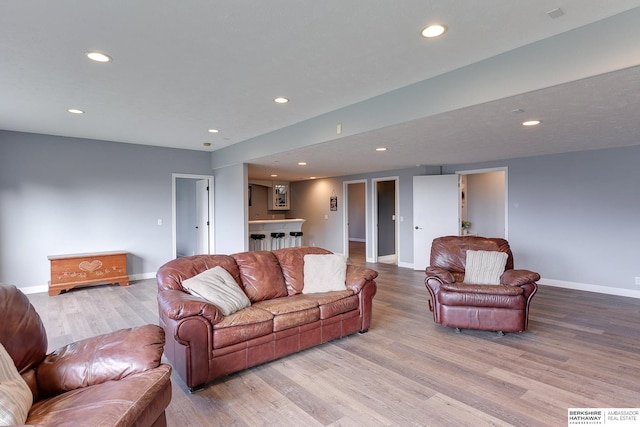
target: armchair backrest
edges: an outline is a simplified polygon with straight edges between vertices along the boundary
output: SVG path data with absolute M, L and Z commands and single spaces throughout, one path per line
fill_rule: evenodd
M 443 268 L 453 273 L 465 273 L 466 257 L 467 250 L 499 251 L 507 253 L 508 257 L 505 270 L 513 269 L 514 265 L 513 260 L 513 256 L 509 244 L 505 239 L 499 238 L 490 238 L 475 236 L 445 236 L 434 239 L 431 247 L 430 264 L 431 266 Z
M 0 341 L 12 358 L 19 372 L 23 373 L 41 362 L 45 357 L 48 343 L 45 329 L 40 317 L 26 296 L 15 285 L 0 284 Z

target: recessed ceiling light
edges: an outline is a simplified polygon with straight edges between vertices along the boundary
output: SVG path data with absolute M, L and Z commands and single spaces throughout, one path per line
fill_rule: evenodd
M 212 146 L 211 145 L 211 143 L 209 142 L 205 142 L 204 141 L 203 146 L 208 147 Z
M 298 165 L 303 166 L 307 165 L 307 163 L 305 162 L 298 162 Z
M 447 31 L 447 27 L 445 25 L 439 24 L 433 24 L 424 28 L 421 32 L 422 36 L 426 38 L 432 38 L 437 37 L 443 34 Z
M 278 97 L 274 99 L 274 102 L 281 104 L 285 104 L 289 102 L 289 99 L 284 97 Z
M 384 152 L 382 151 L 387 151 L 387 148 L 385 147 L 380 147 L 375 149 L 377 150 L 375 151 Z
M 84 114 L 84 111 L 79 109 L 78 109 L 71 108 L 67 110 L 69 113 L 76 114 Z
M 277 177 L 279 175 L 275 174 L 272 174 L 269 176 L 273 177 Z
M 94 61 L 104 63 L 109 62 L 113 59 L 111 57 L 103 53 L 99 52 L 89 52 L 85 54 L 88 58 Z
M 540 124 L 542 122 L 539 120 L 531 120 L 523 122 L 522 121 L 522 125 L 525 126 L 535 126 Z
M 311 180 L 318 178 L 314 176 L 310 176 L 309 179 L 313 179 Z
M 217 129 L 211 128 L 213 129 L 208 129 L 208 132 L 213 133 L 217 133 L 220 131 Z

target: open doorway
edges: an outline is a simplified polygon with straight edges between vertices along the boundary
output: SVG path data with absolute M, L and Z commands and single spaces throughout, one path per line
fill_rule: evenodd
M 367 184 L 366 180 L 360 180 L 356 181 L 346 181 L 343 183 L 344 205 L 344 255 L 350 259 L 354 257 L 361 258 L 363 262 L 366 259 L 367 247 L 368 223 L 366 214 L 367 204 Z
M 172 174 L 173 180 L 172 198 L 173 254 L 174 258 L 199 254 L 210 254 L 214 249 L 213 198 L 213 176 L 200 175 Z
M 392 264 L 398 264 L 398 222 L 396 221 L 398 210 L 398 177 L 392 178 L 382 178 L 373 180 L 374 188 L 374 223 L 376 227 L 374 234 L 375 241 L 374 248 L 374 258 L 376 262 Z
M 456 172 L 460 177 L 460 215 L 461 221 L 467 221 L 471 225 L 466 233 L 487 237 L 508 238 L 507 167 Z

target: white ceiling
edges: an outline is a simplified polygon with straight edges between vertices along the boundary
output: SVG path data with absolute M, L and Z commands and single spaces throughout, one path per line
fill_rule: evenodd
M 640 7 L 640 0 L 3 0 L 0 3 L 0 129 L 215 152 L 214 158 L 223 157 L 236 145 L 252 177 L 267 180 L 271 173 L 279 173 L 279 179 L 298 180 L 309 176 L 335 176 L 401 168 L 419 164 L 441 165 L 640 144 L 640 55 L 636 47 L 599 52 L 610 66 L 603 68 L 549 71 L 550 76 L 521 87 L 536 90 L 505 90 L 505 97 L 484 97 L 462 105 L 445 106 L 404 120 L 381 120 L 379 126 L 367 122 L 366 116 L 357 130 L 332 137 L 302 139 L 286 149 L 251 148 L 335 111 L 365 104 L 372 98 L 402 94 L 402 87 L 462 75 L 458 71 L 558 37 L 571 41 L 571 31 Z M 428 22 L 444 22 L 450 29 L 441 39 L 427 40 L 418 33 Z M 594 58 L 590 42 L 575 40 L 566 55 Z M 87 51 L 100 50 L 114 57 L 108 64 L 93 63 L 83 56 Z M 543 126 L 529 130 L 513 124 L 533 114 L 543 119 Z M 640 31 L 620 26 L 620 37 L 635 38 L 640 47 Z M 271 102 L 278 95 L 292 99 L 286 106 Z M 546 13 L 559 7 L 565 14 L 553 19 Z M 75 107 L 87 112 L 79 116 L 65 111 Z M 295 163 L 301 160 L 312 160 L 302 171 Z M 372 148 L 385 145 L 390 150 L 377 154 Z M 220 134 L 209 134 L 206 129 L 219 128 Z M 562 77 L 555 85 L 553 73 Z M 512 113 L 520 107 L 525 113 Z

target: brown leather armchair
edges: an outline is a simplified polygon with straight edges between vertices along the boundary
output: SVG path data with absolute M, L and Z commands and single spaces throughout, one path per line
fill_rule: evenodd
M 38 314 L 25 295 L 14 286 L 0 284 L 0 340 L 33 394 L 33 403 L 26 421 L 27 425 L 122 426 L 166 426 L 165 408 L 169 405 L 171 398 L 171 366 L 160 363 L 164 347 L 164 331 L 156 324 L 121 330 L 75 342 L 46 355 L 47 338 L 45 329 Z
M 501 335 L 505 332 L 521 332 L 527 330 L 529 307 L 531 300 L 538 288 L 536 281 L 540 279 L 540 274 L 526 270 L 514 270 L 513 256 L 508 242 L 503 239 L 472 236 L 446 236 L 434 239 L 431 250 L 430 265 L 426 270 L 425 284 L 430 294 L 429 308 L 433 313 L 434 321 L 444 326 L 453 327 L 459 332 L 460 329 L 473 329 L 498 331 Z M 507 259 L 504 273 L 500 276 L 500 284 L 464 284 L 467 250 L 482 251 L 495 251 L 507 253 Z

